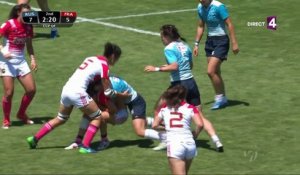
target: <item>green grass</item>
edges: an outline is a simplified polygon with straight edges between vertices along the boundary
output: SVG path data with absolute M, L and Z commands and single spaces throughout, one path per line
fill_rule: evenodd
M 300 144 L 299 114 L 300 94 L 299 81 L 299 53 L 298 44 L 300 40 L 298 18 L 300 1 L 296 0 L 281 1 L 277 0 L 268 1 L 260 0 L 256 1 L 248 0 L 239 1 L 229 0 L 222 1 L 227 5 L 234 22 L 241 52 L 236 57 L 230 52 L 228 61 L 223 64 L 222 68 L 228 96 L 233 105 L 220 111 L 210 111 L 210 103 L 213 99 L 213 92 L 211 84 L 206 74 L 206 61 L 203 49 L 203 40 L 201 44 L 200 56 L 194 59 L 194 74 L 201 91 L 204 113 L 213 123 L 225 146 L 225 152 L 221 154 L 217 153 L 211 149 L 208 136 L 203 132 L 198 139 L 198 155 L 194 160 L 189 174 L 300 174 L 299 161 Z M 18 126 L 18 122 L 8 130 L 0 130 L 1 143 L 0 148 L 0 174 L 170 174 L 165 152 L 155 152 L 150 149 L 158 143 L 135 136 L 129 119 L 123 126 L 109 126 L 109 138 L 113 141 L 112 146 L 108 149 L 93 155 L 82 155 L 75 151 L 66 151 L 62 149 L 74 139 L 81 115 L 78 110 L 74 110 L 71 118 L 65 126 L 58 128 L 42 140 L 36 150 L 29 150 L 25 141 L 26 137 L 33 134 L 41 127 L 41 123 L 56 115 L 59 103 L 61 89 L 68 78 L 85 57 L 101 54 L 103 50 L 103 44 L 107 41 L 117 42 L 122 48 L 124 53 L 119 63 L 112 68 L 111 72 L 120 75 L 142 94 L 147 102 L 147 114 L 152 116 L 152 109 L 156 100 L 160 94 L 168 85 L 169 79 L 168 74 L 159 73 L 147 74 L 142 71 L 146 64 L 164 65 L 163 52 L 163 46 L 158 36 L 153 36 L 107 27 L 91 23 L 85 22 L 76 24 L 70 28 L 59 28 L 60 37 L 54 40 L 39 38 L 34 41 L 35 50 L 40 70 L 34 74 L 38 91 L 28 113 L 34 119 L 41 121 L 38 125 L 26 126 Z M 92 19 L 101 17 L 118 16 L 172 10 L 196 8 L 197 1 L 168 0 L 170 1 L 128 0 L 100 1 L 96 0 L 83 1 L 60 0 L 53 0 L 49 3 L 53 9 L 77 11 L 79 16 Z M 111 20 L 105 21 L 112 23 L 150 31 L 157 32 L 161 24 L 174 23 L 192 46 L 196 28 L 197 16 L 196 11 L 180 13 Z M 247 21 L 265 21 L 266 16 L 278 15 L 278 30 L 274 31 L 267 30 L 263 27 L 247 27 Z M 16 120 L 15 116 L 23 90 L 17 82 L 13 102 L 12 120 Z M 11 6 L 0 4 L 0 23 L 5 21 Z M 48 33 L 50 29 L 37 28 L 36 33 Z M 32 0 L 32 5 L 36 7 L 36 2 Z M 100 136 L 95 136 L 95 144 Z

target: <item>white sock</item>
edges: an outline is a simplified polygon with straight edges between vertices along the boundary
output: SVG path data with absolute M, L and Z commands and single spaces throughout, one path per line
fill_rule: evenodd
M 162 131 L 158 134 L 160 135 L 160 140 L 161 142 L 165 142 L 166 144 L 167 136 L 166 131 Z
M 215 95 L 215 101 L 220 101 L 224 98 L 222 97 L 225 97 L 224 94 L 217 94 L 219 95 Z
M 151 129 L 146 129 L 145 132 L 144 138 L 152 139 L 159 140 L 160 140 L 160 133 L 158 131 Z
M 152 122 L 153 124 L 154 118 L 152 117 L 146 117 L 146 123 L 147 127 L 151 128 L 152 126 Z
M 219 142 L 220 142 L 220 140 L 218 136 L 217 135 L 213 135 L 211 138 L 214 143 Z

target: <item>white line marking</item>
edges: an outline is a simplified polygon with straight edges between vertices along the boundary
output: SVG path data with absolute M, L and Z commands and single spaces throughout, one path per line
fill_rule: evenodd
M 88 22 L 96 24 L 98 24 L 109 27 L 125 30 L 134 32 L 139 33 L 156 36 L 160 36 L 161 35 L 157 32 L 153 32 L 139 29 L 131 27 L 124 26 L 111 23 L 99 21 L 92 19 L 81 17 L 77 17 L 78 22 Z M 5 1 L 0 0 L 0 4 L 4 4 L 12 6 L 16 5 L 17 4 Z M 166 12 L 162 12 L 148 13 L 148 15 L 161 14 L 172 13 L 172 11 L 164 11 Z M 136 16 L 147 16 L 147 14 L 140 14 L 138 15 L 134 15 Z M 32 7 L 32 9 L 37 11 L 41 9 Z M 184 9 L 186 10 L 181 10 L 184 11 L 188 11 L 192 9 Z M 127 16 L 133 17 L 135 16 L 133 15 L 129 15 Z M 124 16 L 122 18 L 126 18 L 128 17 Z M 180 10 L 176 10 L 179 12 L 180 12 Z M 121 18 L 121 17 L 117 17 L 117 18 Z
M 133 15 L 119 16 L 108 17 L 100 18 L 96 18 L 93 20 L 104 20 L 119 19 L 130 18 L 135 17 L 139 17 L 150 16 L 155 15 L 166 14 L 179 13 L 183 12 L 196 11 L 196 8 L 192 9 L 185 9 L 179 10 L 169 11 L 153 12 L 149 13 L 137 14 Z
M 123 30 L 132 31 L 138 33 L 146 34 L 149 35 L 160 36 L 160 33 L 156 32 L 153 32 L 139 29 L 125 26 L 118 25 L 116 24 L 110 23 L 99 21 L 98 21 L 91 19 L 81 17 L 77 17 L 78 20 L 79 18 L 79 20 L 93 23 L 114 28 L 123 29 Z

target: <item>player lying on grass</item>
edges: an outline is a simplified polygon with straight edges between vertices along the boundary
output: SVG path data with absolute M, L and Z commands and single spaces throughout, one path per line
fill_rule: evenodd
M 83 62 L 73 74 L 64 86 L 61 95 L 61 102 L 57 116 L 51 120 L 46 123 L 35 135 L 27 138 L 28 145 L 32 149 L 36 148 L 38 141 L 43 138 L 46 134 L 50 133 L 53 129 L 65 123 L 69 118 L 74 106 L 80 109 L 84 114 L 90 118 L 90 122 L 86 133 L 83 142 L 83 147 L 81 147 L 79 151 L 82 153 L 89 153 L 94 151 L 89 148 L 91 142 L 99 127 L 101 122 L 101 118 L 110 115 L 105 111 L 101 111 L 98 107 L 96 103 L 87 93 L 88 84 L 94 81 L 101 79 L 104 90 L 105 96 L 116 96 L 117 94 L 113 89 L 112 91 L 110 84 L 108 75 L 109 73 L 109 65 L 113 66 L 119 59 L 121 54 L 121 50 L 119 46 L 111 43 L 106 43 L 103 56 L 95 56 L 86 58 Z
M 109 77 L 112 87 L 116 92 L 121 94 L 126 92 L 131 95 L 127 98 L 110 98 L 110 102 L 104 103 L 102 101 L 106 101 L 103 97 L 101 91 L 98 96 L 98 105 L 99 105 L 105 108 L 109 111 L 110 115 L 109 117 L 103 117 L 102 120 L 100 129 L 101 133 L 101 140 L 99 145 L 98 150 L 104 149 L 109 146 L 109 141 L 107 135 L 107 123 L 119 125 L 124 123 L 128 117 L 127 106 L 132 115 L 132 125 L 136 134 L 141 137 L 152 139 L 160 140 L 165 139 L 164 134 L 160 134 L 160 133 L 152 129 L 146 129 L 146 103 L 142 96 L 129 85 L 126 81 L 119 77 L 115 76 L 111 76 Z M 86 131 L 89 122 L 87 117 L 83 117 L 81 122 L 79 131 L 74 143 L 64 149 L 70 149 L 77 148 L 81 143 L 83 136 Z M 106 104 L 107 106 L 102 105 Z

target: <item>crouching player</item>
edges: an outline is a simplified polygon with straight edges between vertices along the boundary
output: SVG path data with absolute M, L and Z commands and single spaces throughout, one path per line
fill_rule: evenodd
M 69 79 L 63 88 L 61 95 L 61 102 L 57 116 L 51 120 L 46 123 L 35 135 L 27 138 L 27 141 L 31 149 L 36 148 L 38 142 L 47 134 L 51 132 L 55 128 L 65 123 L 69 118 L 74 106 L 82 111 L 86 115 L 92 120 L 89 123 L 88 128 L 83 141 L 83 147 L 81 147 L 79 151 L 82 153 L 91 153 L 95 151 L 89 148 L 91 142 L 100 125 L 101 117 L 108 116 L 108 112 L 100 110 L 95 102 L 87 93 L 88 84 L 93 81 L 101 79 L 103 87 L 105 90 L 105 95 L 109 96 L 113 96 L 116 94 L 111 88 L 108 75 L 109 73 L 109 65 L 114 65 L 118 61 L 121 54 L 121 49 L 117 45 L 110 43 L 105 44 L 104 56 L 95 56 L 86 58 L 83 62 L 73 74 Z
M 187 174 L 193 159 L 197 154 L 196 144 L 195 143 L 194 138 L 197 138 L 203 126 L 203 122 L 196 107 L 185 102 L 187 91 L 183 85 L 177 85 L 172 87 L 165 91 L 162 97 L 165 101 L 165 103 L 158 113 L 154 118 L 152 125 L 153 128 L 159 128 L 162 121 L 164 121 L 165 127 L 166 132 L 167 130 L 167 155 L 170 167 L 172 174 L 178 174 L 185 175 Z M 191 132 L 191 121 L 193 120 L 195 124 L 195 130 Z
M 165 139 L 165 134 L 162 134 L 152 129 L 146 129 L 146 103 L 142 96 L 129 85 L 126 81 L 119 77 L 115 76 L 110 76 L 109 78 L 113 89 L 119 94 L 125 93 L 129 93 L 131 95 L 128 97 L 124 96 L 120 96 L 115 98 L 110 98 L 111 102 L 105 103 L 109 105 L 105 107 L 107 107 L 110 114 L 109 118 L 103 116 L 100 129 L 101 133 L 101 140 L 97 150 L 106 149 L 109 145 L 109 141 L 107 135 L 107 123 L 119 125 L 124 123 L 128 117 L 127 106 L 132 115 L 132 125 L 136 134 L 141 137 L 150 139 L 161 140 Z M 81 122 L 79 131 L 74 143 L 64 149 L 70 149 L 77 148 L 80 144 L 87 127 L 88 120 L 85 116 Z M 98 105 L 103 106 L 103 96 L 100 92 L 99 99 L 100 99 Z

